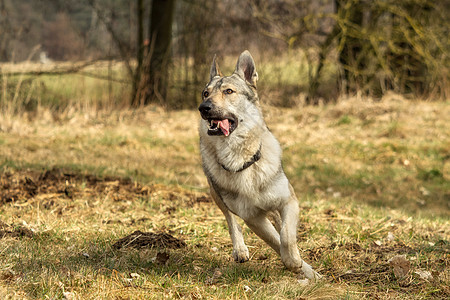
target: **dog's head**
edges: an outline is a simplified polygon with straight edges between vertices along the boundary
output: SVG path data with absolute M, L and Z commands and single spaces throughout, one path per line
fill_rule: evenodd
M 202 92 L 202 102 L 199 107 L 200 115 L 207 123 L 208 129 L 207 131 L 208 135 L 222 135 L 227 137 L 240 126 L 239 122 L 243 122 L 245 114 L 252 113 L 250 110 L 259 110 L 259 103 L 256 88 L 256 82 L 258 78 L 254 61 L 250 53 L 246 50 L 240 56 L 237 62 L 235 72 L 230 76 L 223 76 L 214 57 L 210 72 L 210 81 Z

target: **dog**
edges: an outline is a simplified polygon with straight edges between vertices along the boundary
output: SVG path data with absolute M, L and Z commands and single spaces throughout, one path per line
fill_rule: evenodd
M 303 272 L 306 278 L 313 281 L 322 278 L 315 270 L 300 257 L 296 238 L 299 209 L 297 198 L 282 168 L 281 159 L 282 150 L 277 140 L 265 124 L 256 88 L 258 77 L 253 58 L 247 49 L 239 56 L 234 73 L 230 76 L 223 76 L 214 57 L 210 71 L 210 80 L 202 93 L 202 102 L 198 108 L 201 116 L 199 131 L 202 166 L 210 187 L 212 197 L 225 216 L 233 246 L 232 256 L 236 262 L 244 262 L 249 260 L 249 252 L 244 240 L 241 227 L 236 221 L 235 214 L 243 219 L 247 226 L 279 254 L 284 265 L 290 270 L 296 273 Z

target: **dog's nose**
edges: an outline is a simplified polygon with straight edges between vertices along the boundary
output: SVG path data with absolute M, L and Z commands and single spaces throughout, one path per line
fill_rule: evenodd
M 198 108 L 201 114 L 204 115 L 208 114 L 210 110 L 211 110 L 213 106 L 212 102 L 208 100 L 209 101 L 206 101 L 201 104 L 200 104 L 199 108 Z

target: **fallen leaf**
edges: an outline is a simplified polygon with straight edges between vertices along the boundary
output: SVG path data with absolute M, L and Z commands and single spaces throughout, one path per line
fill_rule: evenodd
M 410 262 L 407 260 L 405 255 L 397 255 L 388 260 L 389 265 L 393 268 L 394 275 L 399 278 L 401 278 L 407 275 L 410 270 Z
M 433 280 L 433 276 L 432 276 L 431 272 L 424 270 L 416 270 L 414 273 L 418 275 L 419 275 L 420 278 L 424 280 L 429 281 Z
M 341 197 L 341 193 L 339 192 L 334 192 L 333 194 L 333 198 L 340 198 Z
M 10 270 L 8 270 L 2 273 L 0 273 L 0 280 L 7 281 L 5 282 L 9 282 L 13 281 L 16 276 L 14 271 Z
M 392 232 L 388 232 L 386 239 L 389 241 L 391 241 L 395 240 L 395 237 L 393 233 Z
M 75 299 L 75 294 L 72 292 L 63 292 L 63 299 L 70 300 Z
M 222 271 L 221 273 L 220 269 L 216 268 L 211 276 L 208 276 L 206 279 L 206 284 L 208 285 L 215 284 L 222 275 Z
M 266 255 L 262 254 L 259 256 L 258 256 L 257 260 L 267 260 L 268 258 Z
M 424 196 L 429 196 L 431 194 L 429 190 L 422 186 L 422 187 L 419 188 L 419 190 L 422 194 Z

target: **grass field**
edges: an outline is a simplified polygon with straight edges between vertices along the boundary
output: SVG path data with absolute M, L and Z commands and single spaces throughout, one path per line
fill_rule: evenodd
M 303 286 L 298 277 L 285 269 L 276 254 L 244 226 L 244 235 L 252 257 L 248 263 L 238 264 L 231 260 L 231 245 L 225 219 L 208 195 L 207 183 L 201 169 L 197 129 L 199 117 L 195 110 L 167 111 L 155 106 L 135 111 L 69 108 L 59 113 L 47 108 L 18 114 L 6 109 L 0 116 L 0 295 L 7 299 L 159 299 L 163 298 L 206 299 L 444 299 L 450 298 L 450 106 L 449 102 L 408 101 L 397 95 L 388 95 L 379 102 L 356 98 L 342 99 L 334 105 L 285 109 L 264 104 L 267 124 L 282 144 L 284 169 L 296 190 L 301 210 L 297 241 L 303 258 L 326 278 L 320 283 Z M 261 94 L 262 101 L 270 95 Z

